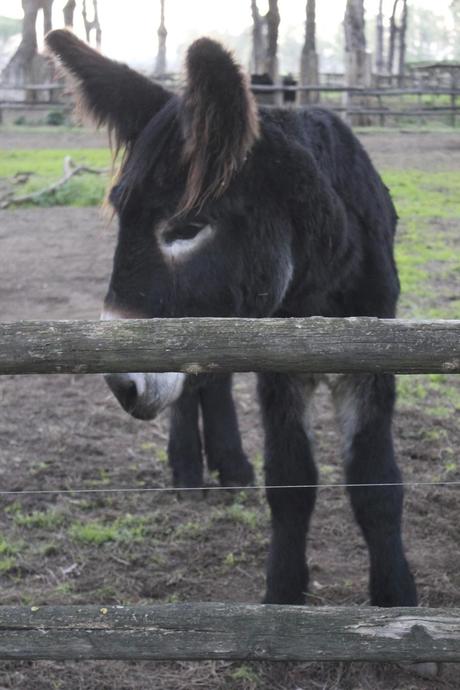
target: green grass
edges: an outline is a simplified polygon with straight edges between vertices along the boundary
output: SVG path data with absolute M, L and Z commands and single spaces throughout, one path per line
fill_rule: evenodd
M 76 165 L 84 165 L 94 168 L 111 168 L 111 155 L 109 149 L 42 149 L 24 150 L 0 150 L 0 178 L 11 178 L 18 172 L 34 172 L 26 184 L 14 186 L 15 196 L 21 196 L 43 189 L 56 182 L 62 177 L 64 160 L 66 156 L 70 156 Z M 109 182 L 109 174 L 97 175 L 85 173 L 73 178 L 65 185 L 54 193 L 45 195 L 39 200 L 29 205 L 50 206 L 63 205 L 80 207 L 97 205 L 102 202 Z
M 65 519 L 64 515 L 53 508 L 46 511 L 34 511 L 29 514 L 25 514 L 19 511 L 15 512 L 13 518 L 15 523 L 19 526 L 27 528 L 38 528 L 48 530 L 53 530 L 62 525 Z
M 460 300 L 456 288 L 460 279 L 460 245 L 458 235 L 458 220 L 460 216 L 460 171 L 427 173 L 416 170 L 385 171 L 383 177 L 391 192 L 400 218 L 396 247 L 396 257 L 401 283 L 402 292 L 400 306 L 400 315 L 416 318 L 460 318 Z
M 460 319 L 460 241 L 459 230 L 460 208 L 460 172 L 455 171 L 430 173 L 417 170 L 391 171 L 384 171 L 383 177 L 391 192 L 400 218 L 396 246 L 396 257 L 401 283 L 400 316 L 408 318 L 437 318 Z M 409 409 L 423 404 L 424 411 L 430 416 L 437 419 L 447 418 L 460 412 L 460 389 L 458 377 L 436 374 L 423 376 L 399 376 L 398 381 L 399 398 L 401 406 Z
M 15 569 L 17 564 L 16 555 L 20 547 L 12 544 L 0 535 L 0 574 L 6 574 Z
M 74 541 L 87 544 L 100 545 L 110 542 L 131 542 L 140 541 L 144 539 L 146 533 L 147 519 L 143 517 L 130 515 L 127 515 L 110 522 L 97 521 L 77 522 L 72 525 L 69 530 L 69 535 Z
M 17 552 L 18 548 L 10 543 L 5 538 L 0 535 L 0 557 L 13 555 Z

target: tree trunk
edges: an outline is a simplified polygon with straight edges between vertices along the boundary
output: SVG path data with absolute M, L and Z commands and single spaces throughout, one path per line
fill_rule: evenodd
M 451 0 L 449 6 L 452 17 L 453 23 L 453 56 L 454 60 L 460 60 L 460 0 Z
M 252 52 L 252 65 L 251 70 L 252 74 L 260 75 L 263 74 L 265 67 L 266 43 L 264 32 L 264 19 L 260 14 L 257 4 L 257 0 L 251 0 L 251 8 L 253 20 L 253 26 L 252 35 L 253 39 Z
M 300 82 L 302 86 L 309 85 L 318 85 L 319 81 L 319 66 L 318 55 L 316 51 L 316 13 L 315 0 L 307 0 L 306 7 L 306 17 L 305 40 L 301 56 L 300 77 Z M 309 104 L 318 102 L 318 92 L 300 92 L 300 104 Z
M 155 76 L 163 76 L 166 72 L 166 48 L 167 30 L 165 24 L 165 0 L 160 0 L 161 4 L 161 19 L 158 31 L 158 50 L 155 67 Z
M 280 16 L 278 6 L 278 0 L 269 0 L 269 10 L 266 16 L 268 35 L 265 71 L 269 76 L 274 84 L 278 79 L 278 59 L 277 55 L 278 45 L 278 32 L 280 20 Z
M 50 78 L 48 65 L 42 56 L 38 56 L 37 47 L 36 25 L 38 10 L 43 9 L 45 18 L 44 22 L 45 30 L 51 30 L 51 8 L 53 0 L 22 0 L 22 7 L 24 12 L 21 43 L 1 75 L 3 82 L 19 86 L 29 83 L 38 83 L 42 81 L 46 81 Z
M 401 13 L 398 22 L 398 12 L 400 4 L 400 0 L 395 0 L 393 7 L 393 11 L 390 20 L 390 41 L 388 65 L 390 75 L 395 74 L 395 68 L 397 65 L 397 84 L 401 86 L 404 78 L 405 68 L 406 43 L 407 23 L 408 11 L 407 4 L 407 0 L 401 0 Z
M 396 21 L 396 14 L 399 0 L 395 0 L 391 17 L 390 18 L 390 32 L 389 41 L 388 64 L 388 73 L 391 77 L 394 72 L 394 64 L 395 56 L 396 40 L 398 29 Z
M 93 0 L 93 19 L 90 21 L 88 20 L 86 4 L 86 0 L 83 0 L 82 14 L 83 18 L 87 42 L 90 44 L 91 32 L 94 28 L 95 32 L 96 47 L 100 50 L 101 44 L 101 34 L 102 36 L 101 28 L 98 16 L 98 6 L 97 4 L 98 0 Z
M 93 22 L 95 30 L 96 38 L 96 45 L 99 50 L 101 46 L 102 33 L 98 15 L 98 6 L 97 4 L 98 0 L 93 0 L 94 10 L 94 18 Z
M 407 0 L 403 0 L 403 6 L 401 19 L 401 23 L 399 29 L 399 53 L 398 76 L 399 85 L 402 87 L 404 84 L 405 67 L 406 47 L 406 43 L 407 23 L 408 13 Z
M 42 0 L 41 5 L 43 10 L 44 30 L 45 35 L 52 30 L 52 8 L 53 0 Z
M 76 0 L 68 0 L 66 4 L 63 9 L 64 19 L 64 23 L 66 27 L 73 28 L 74 20 L 74 13 L 76 5 Z
M 375 61 L 376 71 L 378 75 L 382 75 L 385 71 L 384 54 L 384 34 L 383 11 L 383 0 L 379 0 L 379 8 L 376 20 L 376 59 Z
M 345 64 L 346 86 L 351 87 L 371 87 L 371 60 L 366 48 L 364 13 L 364 0 L 347 0 L 346 12 L 344 21 L 345 43 Z M 354 125 L 362 125 L 369 124 L 368 116 L 362 115 L 352 116 L 348 113 L 352 107 L 357 108 L 367 107 L 367 98 L 360 96 L 353 96 L 349 92 L 345 96 L 345 104 L 347 112 L 346 118 Z

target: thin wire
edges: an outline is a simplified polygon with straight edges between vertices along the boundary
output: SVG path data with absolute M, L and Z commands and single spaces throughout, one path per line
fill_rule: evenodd
M 13 495 L 21 496 L 32 495 L 45 495 L 107 493 L 166 493 L 222 491 L 237 491 L 291 489 L 324 489 L 347 488 L 372 488 L 393 487 L 414 488 L 419 487 L 460 486 L 460 479 L 451 481 L 441 481 L 431 482 L 427 481 L 415 482 L 359 483 L 337 483 L 290 485 L 272 485 L 234 486 L 218 486 L 182 487 L 161 487 L 139 488 L 135 487 L 119 488 L 66 489 L 6 490 L 0 490 L 0 496 Z

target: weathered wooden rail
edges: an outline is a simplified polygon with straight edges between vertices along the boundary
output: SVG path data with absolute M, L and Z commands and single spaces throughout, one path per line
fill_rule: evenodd
M 460 609 L 428 609 L 406 608 L 380 609 L 368 607 L 312 607 L 203 603 L 147 606 L 98 606 L 0 607 L 0 659 L 51 659 L 200 660 L 204 659 L 302 661 L 391 661 L 406 662 L 443 661 L 449 662 L 460 661 Z
M 409 374 L 418 373 L 460 373 L 460 320 L 414 321 L 355 318 L 342 319 L 313 317 L 306 319 L 226 319 L 196 318 L 108 321 L 104 322 L 80 321 L 22 322 L 0 323 L 0 374 L 27 374 L 180 371 L 188 373 L 246 371 L 313 372 L 381 372 Z

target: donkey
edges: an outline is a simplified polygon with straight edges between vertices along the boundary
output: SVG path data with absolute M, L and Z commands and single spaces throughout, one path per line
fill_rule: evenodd
M 63 30 L 48 34 L 47 45 L 76 81 L 83 106 L 99 124 L 107 124 L 125 154 L 119 178 L 109 197 L 119 218 L 119 235 L 105 307 L 106 318 L 157 317 L 307 317 L 394 316 L 400 288 L 392 252 L 397 218 L 390 196 L 359 142 L 340 119 L 322 108 L 295 110 L 257 108 L 240 67 L 220 44 L 205 37 L 192 44 L 187 53 L 187 78 L 183 93 L 179 97 L 121 64 L 106 59 Z M 413 606 L 417 601 L 415 584 L 404 553 L 401 534 L 403 493 L 393 451 L 392 420 L 395 397 L 394 377 L 385 374 L 328 376 L 342 436 L 346 478 L 353 510 L 370 552 L 370 603 L 380 606 Z M 257 378 L 265 436 L 265 470 L 272 531 L 267 570 L 266 603 L 303 604 L 308 590 L 308 570 L 305 557 L 307 531 L 314 506 L 317 477 L 309 429 L 309 404 L 319 378 L 266 372 Z M 136 417 L 151 418 L 187 390 L 190 378 L 181 373 L 108 375 L 107 382 L 124 407 Z

